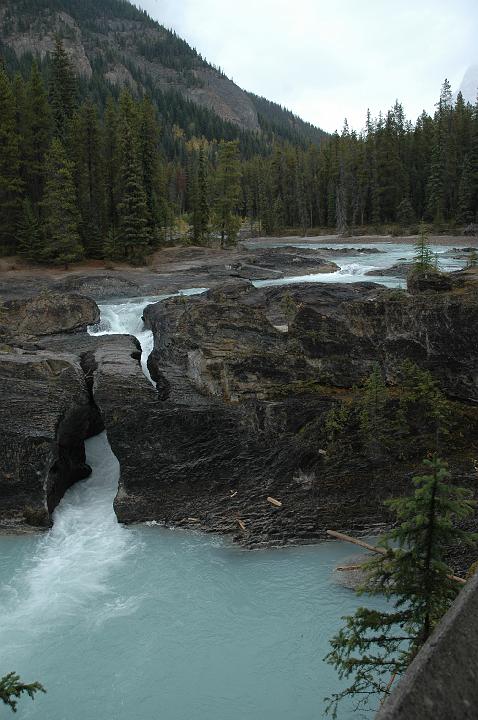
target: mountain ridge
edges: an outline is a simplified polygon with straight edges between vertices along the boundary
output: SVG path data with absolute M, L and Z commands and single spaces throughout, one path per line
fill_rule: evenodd
M 7 0 L 0 9 L 0 39 L 19 63 L 25 56 L 32 55 L 45 60 L 54 49 L 55 35 L 60 35 L 78 74 L 88 82 L 104 82 L 115 88 L 129 87 L 134 93 L 147 92 L 150 86 L 164 93 L 176 93 L 186 100 L 217 115 L 221 120 L 233 124 L 242 131 L 262 134 L 266 130 L 294 143 L 303 144 L 311 143 L 319 144 L 328 134 L 303 120 L 279 105 L 241 89 L 218 68 L 208 62 L 173 31 L 169 30 L 140 9 L 125 0 L 82 0 Z

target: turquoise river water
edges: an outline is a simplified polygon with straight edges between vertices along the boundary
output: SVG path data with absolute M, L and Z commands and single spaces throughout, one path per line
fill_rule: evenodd
M 53 529 L 42 536 L 0 536 L 0 675 L 14 669 L 26 680 L 40 679 L 49 692 L 20 702 L 17 720 L 318 720 L 323 717 L 324 697 L 340 688 L 335 671 L 322 661 L 328 650 L 328 640 L 341 623 L 340 616 L 353 612 L 361 600 L 338 582 L 334 567 L 356 553 L 355 549 L 334 541 L 306 547 L 250 552 L 235 548 L 229 540 L 150 525 L 123 527 L 117 523 L 112 506 L 120 474 L 105 433 L 87 442 L 88 461 L 94 469 L 92 476 L 69 490 L 55 512 Z M 131 332 L 140 339 L 143 349 L 143 369 L 152 344 L 152 335 L 141 326 L 141 311 L 150 298 L 101 305 L 101 324 L 89 330 L 93 334 Z M 410 258 L 411 247 L 388 247 L 386 255 L 348 257 L 334 281 L 363 280 L 365 270 Z M 345 704 L 339 714 L 340 720 L 361 717 Z M 447 260 L 449 270 L 459 265 Z M 391 277 L 387 284 L 401 284 Z

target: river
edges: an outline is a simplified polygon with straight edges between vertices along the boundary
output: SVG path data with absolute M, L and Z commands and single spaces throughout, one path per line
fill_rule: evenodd
M 250 552 L 235 547 L 226 539 L 151 525 L 125 527 L 118 524 L 112 506 L 118 483 L 119 467 L 104 433 L 87 442 L 87 459 L 93 468 L 92 476 L 69 490 L 54 513 L 54 527 L 43 536 L 0 536 L 0 675 L 14 669 L 26 680 L 40 680 L 49 692 L 20 702 L 17 720 L 302 720 L 317 720 L 323 716 L 323 697 L 340 689 L 335 671 L 323 662 L 330 637 L 341 624 L 340 616 L 354 611 L 361 599 L 338 583 L 333 568 L 357 552 L 339 541 L 312 546 Z M 92 334 L 135 333 L 143 347 L 142 366 L 147 377 L 146 359 L 152 347 L 152 335 L 141 324 L 143 306 L 159 297 L 101 304 L 101 323 L 90 330 Z M 400 258 L 410 259 L 411 246 L 403 246 L 381 255 L 349 257 L 333 280 L 366 279 L 363 273 L 371 267 L 387 267 Z M 359 717 L 348 704 L 341 707 L 339 720 Z M 198 287 L 184 292 L 191 294 L 205 290 Z M 383 601 L 374 598 L 373 605 L 382 607 Z

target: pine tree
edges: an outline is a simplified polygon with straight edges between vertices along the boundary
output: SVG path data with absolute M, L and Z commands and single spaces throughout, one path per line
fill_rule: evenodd
M 149 223 L 151 231 L 161 223 L 160 210 L 161 205 L 158 195 L 160 171 L 159 143 L 160 131 L 154 107 L 150 99 L 146 97 L 142 100 L 139 110 L 139 151 L 142 170 L 143 182 L 148 209 Z
M 27 684 L 23 683 L 18 674 L 14 672 L 11 672 L 0 678 L 0 700 L 14 712 L 16 712 L 18 700 L 24 693 L 33 699 L 37 692 L 46 692 L 43 686 L 38 682 Z
M 435 266 L 433 254 L 429 242 L 428 235 L 425 224 L 421 222 L 420 227 L 419 236 L 415 244 L 415 251 L 414 262 L 415 268 L 418 272 L 423 273 L 432 270 Z
M 44 196 L 42 203 L 43 229 L 45 240 L 43 256 L 46 261 L 61 263 L 68 267 L 68 264 L 82 258 L 84 250 L 81 244 L 78 227 L 80 219 L 77 204 L 77 200 L 73 178 L 73 164 L 67 159 L 64 147 L 58 138 L 54 138 L 46 159 L 46 178 Z
M 52 125 L 51 111 L 43 81 L 36 62 L 33 62 L 27 87 L 26 108 L 26 126 L 24 142 L 27 185 L 28 194 L 34 204 L 39 203 L 42 197 L 45 177 L 45 157 L 51 141 Z
M 23 203 L 21 219 L 18 225 L 17 237 L 18 241 L 18 254 L 33 262 L 41 262 L 43 258 L 43 241 L 40 222 L 33 209 L 30 200 L 26 199 Z
M 146 195 L 143 185 L 141 167 L 138 157 L 136 140 L 128 119 L 124 117 L 120 134 L 121 158 L 120 174 L 122 181 L 121 196 L 117 207 L 119 224 L 118 229 L 119 239 L 122 250 L 122 254 L 124 258 L 136 263 L 144 262 L 151 240 L 151 236 L 148 224 L 148 211 Z
M 102 257 L 102 239 L 105 222 L 105 191 L 102 156 L 101 151 L 101 133 L 96 108 L 91 100 L 87 100 L 73 118 L 71 131 L 73 155 L 78 202 L 81 218 L 79 227 L 81 240 L 86 252 L 89 257 Z
M 68 128 L 68 124 L 72 116 L 77 103 L 77 87 L 72 65 L 65 51 L 63 42 L 59 36 L 55 37 L 55 48 L 51 60 L 51 69 L 49 95 L 50 95 L 50 104 L 52 109 L 56 133 L 59 138 L 64 142 L 66 138 Z
M 383 451 L 387 437 L 387 421 L 385 413 L 389 396 L 387 387 L 382 376 L 380 368 L 377 365 L 365 382 L 359 398 L 358 409 L 359 435 L 368 455 L 373 457 L 378 455 Z
M 192 170 L 193 174 L 191 191 L 192 219 L 192 240 L 194 244 L 203 245 L 207 244 L 209 237 L 209 231 L 210 213 L 208 195 L 208 180 L 207 163 L 205 155 L 204 146 L 201 144 L 195 166 Z
M 414 211 L 412 205 L 408 196 L 405 196 L 400 203 L 397 208 L 397 221 L 401 227 L 410 227 L 414 223 L 416 219 Z
M 468 491 L 452 485 L 446 465 L 435 456 L 432 460 L 425 460 L 426 473 L 413 478 L 415 490 L 412 496 L 393 500 L 387 503 L 397 517 L 398 525 L 383 538 L 379 544 L 387 552 L 365 566 L 368 577 L 360 591 L 369 595 L 384 595 L 392 600 L 394 608 L 387 612 L 360 607 L 355 614 L 344 618 L 345 626 L 331 640 L 331 650 L 325 660 L 336 668 L 341 679 L 353 678 L 351 684 L 341 692 L 329 698 L 326 712 L 336 719 L 338 703 L 344 698 L 351 696 L 355 698 L 359 708 L 367 707 L 371 699 L 377 694 L 388 694 L 393 677 L 403 673 L 430 635 L 438 622 L 451 605 L 459 591 L 459 586 L 446 563 L 446 556 L 451 546 L 459 543 L 472 545 L 478 541 L 478 534 L 472 534 L 458 528 L 457 523 L 473 514 L 474 504 Z
M 210 212 L 208 194 L 208 169 L 206 156 L 204 146 L 201 144 L 198 161 L 198 199 L 199 211 L 198 224 L 199 236 L 201 244 L 206 244 L 209 239 Z
M 221 248 L 234 242 L 242 221 L 236 212 L 241 190 L 240 181 L 241 172 L 239 158 L 239 147 L 237 142 L 221 142 L 219 148 L 219 156 L 217 174 L 217 195 L 215 207 L 216 226 L 220 233 L 221 239 Z
M 104 118 L 103 143 L 104 177 L 105 185 L 106 223 L 109 228 L 113 227 L 117 228 L 118 222 L 117 207 L 120 190 L 119 185 L 119 160 L 118 137 L 118 111 L 116 103 L 110 95 L 107 100 Z
M 16 106 L 11 83 L 4 69 L 0 62 L 0 215 L 1 219 L 0 226 L 0 248 L 5 252 L 14 252 L 16 248 L 16 233 L 21 214 L 23 186 L 21 175 L 19 140 L 17 129 Z
M 474 211 L 473 188 L 473 172 L 469 157 L 466 155 L 464 159 L 458 192 L 458 205 L 457 218 L 458 222 L 465 224 L 473 222 L 475 213 Z

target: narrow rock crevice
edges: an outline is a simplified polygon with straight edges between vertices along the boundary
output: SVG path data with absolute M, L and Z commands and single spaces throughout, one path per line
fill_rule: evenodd
M 86 462 L 85 440 L 101 433 L 104 429 L 104 423 L 93 396 L 93 376 L 97 365 L 93 352 L 85 352 L 80 357 L 80 366 L 84 374 L 84 381 L 88 402 L 76 405 L 66 411 L 58 424 L 56 435 L 56 459 L 51 467 L 46 480 L 46 503 L 51 525 L 51 515 L 69 488 L 77 482 L 87 478 L 93 470 Z

